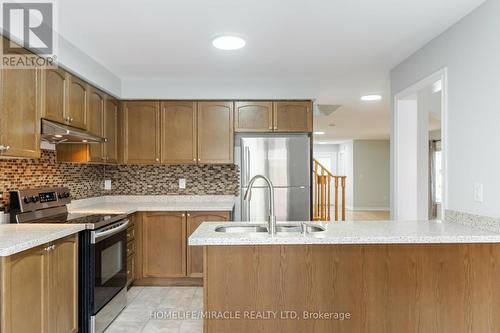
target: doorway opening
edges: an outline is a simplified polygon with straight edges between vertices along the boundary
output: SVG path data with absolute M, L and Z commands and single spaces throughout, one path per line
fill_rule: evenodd
M 446 186 L 446 155 L 447 93 L 446 89 L 447 75 L 445 68 L 399 93 L 395 97 L 393 149 L 393 182 L 392 195 L 393 201 L 392 212 L 392 218 L 402 220 L 417 220 L 440 219 L 444 216 L 447 195 Z

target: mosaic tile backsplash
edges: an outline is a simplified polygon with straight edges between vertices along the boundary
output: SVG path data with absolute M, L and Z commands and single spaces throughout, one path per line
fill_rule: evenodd
M 238 195 L 239 171 L 237 165 L 178 165 L 174 166 L 164 165 L 107 165 L 105 168 L 105 178 L 112 180 L 112 190 L 106 192 L 107 195 L 164 195 L 168 194 L 173 195 Z M 178 183 L 180 178 L 186 179 L 186 189 L 180 190 Z
M 6 192 L 10 190 L 48 186 L 66 186 L 70 189 L 74 199 L 81 199 L 90 197 L 103 195 L 103 190 L 104 168 L 98 165 L 70 164 L 57 163 L 55 151 L 47 150 L 43 150 L 40 159 L 18 159 L 0 160 L 0 190 L 3 194 L 2 206 L 0 205 L 2 211 L 8 200 Z
M 43 150 L 41 159 L 24 159 L 0 160 L 0 192 L 4 194 L 0 204 L 0 211 L 4 210 L 8 200 L 6 192 L 13 189 L 30 188 L 44 186 L 67 186 L 71 191 L 74 199 L 80 199 L 104 195 L 238 195 L 239 171 L 237 165 L 181 165 L 177 166 L 157 165 L 96 165 L 57 163 L 55 151 Z M 104 179 L 112 179 L 112 190 L 104 191 Z M 178 184 L 179 178 L 186 178 L 186 190 L 179 190 Z

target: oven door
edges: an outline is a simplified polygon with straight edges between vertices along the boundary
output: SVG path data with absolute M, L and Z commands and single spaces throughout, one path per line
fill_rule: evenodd
M 93 314 L 94 316 L 126 286 L 127 277 L 126 270 L 127 261 L 126 254 L 127 239 L 126 232 L 128 224 L 128 220 L 124 219 L 113 224 L 91 232 L 91 246 L 93 247 L 94 261 L 94 269 L 95 273 L 94 280 L 94 287 Z

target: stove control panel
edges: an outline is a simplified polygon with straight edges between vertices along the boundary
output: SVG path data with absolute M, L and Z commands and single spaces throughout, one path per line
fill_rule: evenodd
M 58 196 L 57 196 L 56 192 L 45 192 L 43 193 L 39 193 L 39 199 L 41 203 L 43 203 L 57 201 Z
M 71 202 L 71 197 L 69 189 L 65 187 L 49 187 L 45 188 L 29 189 L 14 191 L 10 191 L 9 208 L 9 212 L 20 213 L 34 211 L 41 209 L 63 206 Z

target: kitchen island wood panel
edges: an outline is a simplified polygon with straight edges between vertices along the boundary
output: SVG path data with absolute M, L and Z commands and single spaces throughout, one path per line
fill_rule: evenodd
M 395 245 L 271 245 L 249 246 L 204 246 L 204 281 L 205 311 L 241 311 L 242 319 L 205 319 L 204 333 L 245 332 L 454 332 L 500 332 L 500 283 L 500 244 L 399 244 Z M 244 311 L 277 311 L 277 319 L 258 319 L 252 320 L 243 318 Z M 311 313 L 342 313 L 345 320 L 323 319 L 303 319 L 304 311 Z M 281 311 L 296 311 L 298 319 L 280 319 Z

